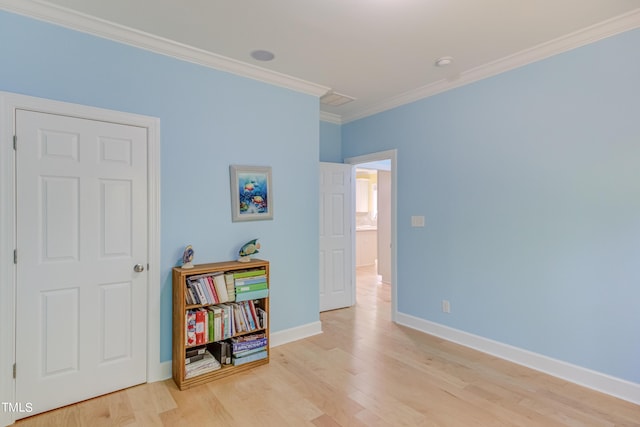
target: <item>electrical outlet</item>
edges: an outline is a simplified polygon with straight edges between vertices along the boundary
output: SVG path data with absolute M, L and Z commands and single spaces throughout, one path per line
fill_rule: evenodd
M 447 300 L 442 300 L 442 311 L 445 313 L 450 313 L 451 311 L 450 302 Z

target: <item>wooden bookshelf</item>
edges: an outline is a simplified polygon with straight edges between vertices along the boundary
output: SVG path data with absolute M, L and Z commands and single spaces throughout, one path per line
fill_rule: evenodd
M 254 259 L 248 262 L 229 261 L 196 265 L 189 269 L 178 267 L 173 268 L 172 274 L 173 282 L 173 349 L 172 366 L 173 378 L 180 391 L 188 388 L 240 372 L 246 371 L 261 365 L 269 363 L 269 297 L 254 300 L 254 303 L 267 313 L 267 321 L 265 327 L 248 332 L 239 333 L 234 336 L 240 336 L 264 332 L 267 339 L 267 358 L 245 363 L 239 366 L 231 365 L 223 365 L 220 369 L 189 378 L 185 378 L 185 357 L 187 349 L 194 347 L 186 345 L 186 316 L 188 311 L 202 307 L 212 307 L 217 304 L 187 304 L 186 291 L 188 277 L 212 273 L 231 273 L 243 270 L 252 270 L 263 269 L 267 278 L 267 288 L 269 288 L 269 261 Z M 214 342 L 209 340 L 208 344 Z

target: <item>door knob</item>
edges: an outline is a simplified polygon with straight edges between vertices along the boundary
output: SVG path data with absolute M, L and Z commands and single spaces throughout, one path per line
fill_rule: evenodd
M 144 266 L 141 264 L 136 264 L 133 269 L 134 269 L 135 272 L 143 272 L 144 270 Z

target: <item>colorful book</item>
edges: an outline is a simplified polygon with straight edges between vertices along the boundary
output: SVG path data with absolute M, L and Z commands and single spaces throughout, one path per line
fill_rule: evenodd
M 187 287 L 190 293 L 192 298 L 193 304 L 200 304 L 200 300 L 196 290 L 192 282 L 187 282 Z
M 246 350 L 245 350 L 233 353 L 233 356 L 237 358 L 245 357 L 253 354 L 256 353 L 266 350 L 266 345 L 252 349 Z
M 231 346 L 232 344 L 232 353 L 234 354 L 238 352 L 254 349 L 259 347 L 263 347 L 267 345 L 267 337 L 261 338 L 249 341 L 237 342 L 232 339 Z
M 261 282 L 257 283 L 244 285 L 240 286 L 236 286 L 235 289 L 236 294 L 253 291 L 258 290 L 267 289 L 268 287 L 266 280 L 265 282 Z
M 267 312 L 263 309 L 259 307 L 256 308 L 256 313 L 258 316 L 260 322 L 261 328 L 266 329 L 267 327 Z
M 235 358 L 237 357 L 232 357 L 232 359 L 233 365 L 237 366 L 259 360 L 265 359 L 269 356 L 267 350 L 262 350 L 262 351 L 243 357 Z
M 242 302 L 242 307 L 246 316 L 248 323 L 249 330 L 253 331 L 254 330 L 258 329 L 255 322 L 252 314 L 247 301 Z
M 247 304 L 250 310 L 252 316 L 256 325 L 256 329 L 258 329 L 262 328 L 260 320 L 256 310 L 255 307 L 253 300 L 248 300 Z
M 207 304 L 208 302 L 207 297 L 203 288 L 202 287 L 201 283 L 198 281 L 194 282 L 191 283 L 193 283 L 193 287 L 196 291 L 199 301 L 200 304 Z
M 194 311 L 188 310 L 186 316 L 186 330 L 185 343 L 188 347 L 196 344 L 196 316 Z
M 265 275 L 265 270 L 263 269 L 251 269 L 253 270 L 248 270 L 238 271 L 234 272 L 233 275 L 235 279 L 254 276 Z
M 213 299 L 213 303 L 216 304 L 220 302 L 220 300 L 215 288 L 212 277 L 211 278 L 210 276 L 205 279 L 210 293 L 211 293 Z
M 233 274 L 234 273 L 226 273 L 225 275 L 225 279 L 229 301 L 235 301 L 235 280 Z
M 196 310 L 195 313 L 196 320 L 195 329 L 196 345 L 203 344 L 205 343 L 205 315 L 204 311 L 200 310 Z
M 205 296 L 206 300 L 205 304 L 212 304 L 215 302 L 212 294 L 208 284 L 207 278 L 206 277 L 204 278 L 200 278 L 198 281 L 202 289 Z
M 257 283 L 266 283 L 267 279 L 265 275 L 251 277 L 235 279 L 234 283 L 235 287 L 249 285 Z
M 225 280 L 224 275 L 220 274 L 213 277 L 213 281 L 215 286 L 215 289 L 217 293 L 219 298 L 219 302 L 222 303 L 229 301 L 226 284 Z
M 246 301 L 251 300 L 260 299 L 268 297 L 269 293 L 269 289 L 263 289 L 259 290 L 251 291 L 239 293 L 236 296 L 236 302 Z

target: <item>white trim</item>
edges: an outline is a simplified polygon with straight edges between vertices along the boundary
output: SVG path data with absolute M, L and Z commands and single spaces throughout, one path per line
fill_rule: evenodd
M 316 321 L 308 324 L 276 332 L 270 333 L 270 347 L 275 347 L 295 341 L 317 335 L 322 333 L 322 325 L 320 321 Z
M 390 98 L 353 114 L 342 116 L 342 123 L 347 123 L 425 98 L 496 75 L 542 60 L 561 53 L 640 27 L 640 8 L 627 13 L 530 48 L 505 57 L 462 72 L 452 80 L 444 79 L 406 92 Z
M 0 0 L 0 8 L 8 11 L 51 23 L 82 32 L 175 58 L 278 86 L 319 97 L 327 93 L 331 88 L 281 73 L 263 68 L 226 57 L 184 44 L 137 30 L 118 24 L 59 6 L 34 0 Z
M 328 92 L 331 88 L 236 60 L 104 20 L 69 9 L 36 0 L 0 0 L 0 9 L 27 16 L 40 20 L 168 56 L 308 94 L 320 97 Z M 640 8 L 505 57 L 460 73 L 455 79 L 450 80 L 444 79 L 398 95 L 354 113 L 342 116 L 331 113 L 321 112 L 321 120 L 339 124 L 344 124 L 490 77 L 618 34 L 640 27 Z
M 169 361 L 161 362 L 158 366 L 155 379 L 149 379 L 149 377 L 147 382 L 154 382 L 161 381 L 172 378 L 172 362 L 170 359 Z
M 0 339 L 3 344 L 0 348 L 0 402 L 13 402 L 15 397 L 15 382 L 12 376 L 12 366 L 15 361 L 15 267 L 13 263 L 13 251 L 16 245 L 15 234 L 15 187 L 14 183 L 15 165 L 13 146 L 14 120 L 16 108 L 55 114 L 61 114 L 142 127 L 148 129 L 148 233 L 149 245 L 148 264 L 148 304 L 147 381 L 151 382 L 166 379 L 166 368 L 160 361 L 160 150 L 160 121 L 156 118 L 39 98 L 0 91 L 0 148 L 2 167 L 0 174 L 0 216 L 2 220 L 0 224 Z M 13 415 L 0 411 L 0 425 L 6 425 L 13 422 Z
M 398 313 L 397 323 L 404 326 L 457 343 L 462 345 L 565 380 L 636 404 L 640 404 L 640 384 L 634 383 L 539 354 L 472 334 L 446 326 L 402 313 Z
M 342 120 L 340 115 L 326 112 L 322 111 L 320 111 L 320 120 L 323 121 L 336 124 L 342 124 Z
M 366 163 L 384 160 L 391 160 L 391 212 L 390 216 L 391 226 L 391 314 L 391 320 L 396 321 L 397 313 L 397 290 L 399 285 L 397 279 L 397 181 L 397 149 L 384 151 L 343 159 L 346 164 L 357 164 Z M 352 184 L 355 198 L 355 179 Z M 354 272 L 355 270 L 355 256 L 353 256 L 354 264 Z M 355 240 L 353 244 L 355 248 Z
M 5 94 L 0 91 L 0 253 L 0 342 L 4 344 L 0 345 L 0 402 L 15 402 L 15 390 L 12 372 L 12 367 L 15 362 L 15 353 L 13 343 L 15 343 L 15 287 L 11 285 L 14 283 L 16 267 L 13 263 L 13 251 L 15 247 L 15 215 L 14 202 L 15 198 L 14 163 L 15 156 L 12 145 L 13 134 L 12 112 L 5 98 Z M 14 414 L 0 410 L 0 425 L 5 426 L 14 423 Z

